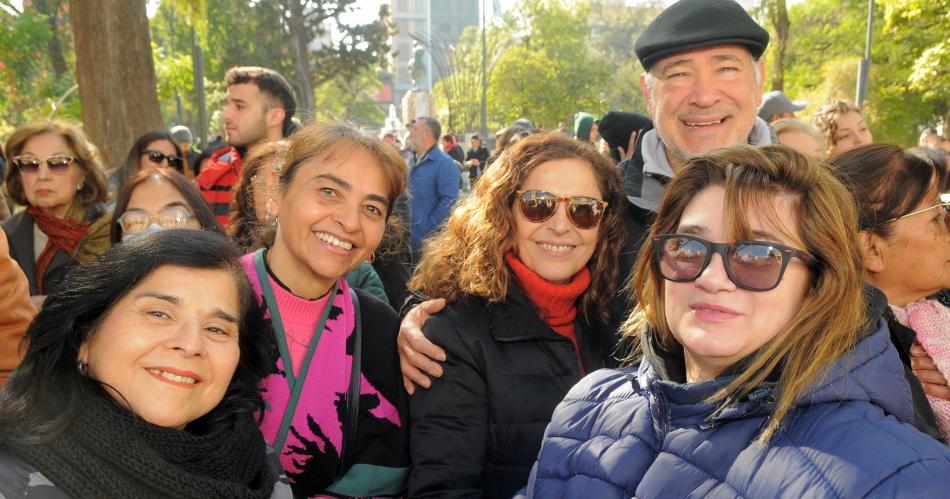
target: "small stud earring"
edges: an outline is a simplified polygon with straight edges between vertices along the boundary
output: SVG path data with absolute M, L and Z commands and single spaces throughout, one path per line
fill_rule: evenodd
M 77 183 L 76 190 L 79 191 L 82 189 L 83 185 L 83 183 L 79 182 L 81 183 Z

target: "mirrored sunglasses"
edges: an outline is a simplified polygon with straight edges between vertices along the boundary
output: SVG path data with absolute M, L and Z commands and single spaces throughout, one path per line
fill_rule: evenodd
M 798 258 L 809 265 L 814 259 L 803 252 L 792 247 L 765 241 L 739 241 L 732 243 L 713 243 L 692 235 L 676 234 L 662 234 L 653 237 L 655 265 L 663 279 L 675 282 L 688 282 L 696 280 L 708 266 L 714 254 L 719 254 L 722 258 L 725 271 L 730 280 L 739 287 L 751 291 L 768 291 L 778 286 L 791 259 Z
M 553 217 L 561 203 L 565 203 L 568 217 L 572 224 L 581 229 L 590 229 L 596 227 L 603 217 L 608 203 L 595 198 L 582 196 L 560 197 L 546 191 L 534 190 L 516 192 L 518 199 L 521 213 L 529 222 L 541 223 Z
M 22 174 L 33 174 L 37 173 L 43 161 L 38 158 L 30 156 L 14 156 L 11 161 Z M 68 171 L 71 164 L 76 158 L 66 156 L 54 156 L 46 159 L 45 162 L 47 164 L 49 171 L 55 174 L 62 174 Z

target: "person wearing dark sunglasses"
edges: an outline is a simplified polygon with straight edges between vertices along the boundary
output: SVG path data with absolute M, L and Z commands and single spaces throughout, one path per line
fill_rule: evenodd
M 77 263 L 87 263 L 104 253 L 109 247 L 109 214 L 106 205 L 107 189 L 97 150 L 78 126 L 62 121 L 44 121 L 26 125 L 16 130 L 7 141 L 6 148 L 11 163 L 5 178 L 9 197 L 17 204 L 24 205 L 28 208 L 4 221 L 2 225 L 9 242 L 11 255 L 20 265 L 29 280 L 31 296 L 41 297 L 48 293 L 64 276 L 68 266 Z
M 183 166 L 182 153 L 173 136 L 167 130 L 152 130 L 138 137 L 130 149 L 123 164 L 115 169 L 110 175 L 110 186 L 112 191 L 116 192 L 133 176 L 142 169 L 147 171 L 159 168 L 168 168 L 173 169 L 180 173 L 184 173 Z
M 932 406 L 943 438 L 950 438 L 950 389 L 946 380 L 950 374 L 950 356 L 943 353 L 942 344 L 950 335 L 950 203 L 950 176 L 947 171 L 945 155 L 935 156 L 925 149 L 903 149 L 896 145 L 876 144 L 856 148 L 831 159 L 837 174 L 853 191 L 859 207 L 860 238 L 865 264 L 865 279 L 885 293 L 889 306 L 886 315 L 893 340 L 907 369 L 912 369 L 922 383 L 927 399 L 921 393 L 919 404 Z
M 409 479 L 409 497 L 476 496 L 490 498 L 511 497 L 526 481 L 554 406 L 585 373 L 616 364 L 611 356 L 615 342 L 607 311 L 623 237 L 622 214 L 615 208 L 623 205 L 622 188 L 615 167 L 590 144 L 555 133 L 529 135 L 505 150 L 480 179 L 474 191 L 454 210 L 443 231 L 424 245 L 422 258 L 410 283 L 410 289 L 427 299 L 442 298 L 448 302 L 443 312 L 430 318 L 422 328 L 427 338 L 446 351 L 442 377 L 410 397 L 410 447 L 414 466 Z
M 856 231 L 859 216 L 849 190 L 824 165 L 784 146 L 734 146 L 690 159 L 667 186 L 656 220 L 640 253 L 632 284 L 638 303 L 622 331 L 638 348 L 631 367 L 596 372 L 577 385 L 554 412 L 527 488 L 518 497 L 704 497 L 721 496 L 776 497 L 937 497 L 943 495 L 950 472 L 950 448 L 911 426 L 916 416 L 902 366 L 880 314 L 887 304 L 881 292 L 863 284 L 862 256 Z

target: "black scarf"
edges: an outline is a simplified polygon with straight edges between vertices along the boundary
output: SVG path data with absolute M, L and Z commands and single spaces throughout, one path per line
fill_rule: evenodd
M 266 446 L 251 414 L 241 414 L 200 434 L 152 425 L 142 420 L 102 395 L 95 395 L 88 398 L 70 427 L 47 443 L 36 446 L 17 445 L 9 449 L 38 469 L 56 486 L 77 499 L 106 497 L 169 498 L 268 498 L 278 477 L 265 461 Z

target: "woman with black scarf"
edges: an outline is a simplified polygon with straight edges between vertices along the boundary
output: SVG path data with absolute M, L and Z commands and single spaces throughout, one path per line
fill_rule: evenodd
M 275 455 L 267 448 L 253 415 L 263 408 L 257 387 L 264 369 L 269 342 L 253 292 L 240 267 L 237 249 L 221 235 L 195 230 L 167 230 L 118 245 L 101 259 L 68 272 L 64 284 L 52 293 L 27 332 L 29 347 L 21 365 L 0 393 L 0 497 L 106 497 L 247 498 L 292 497 Z

